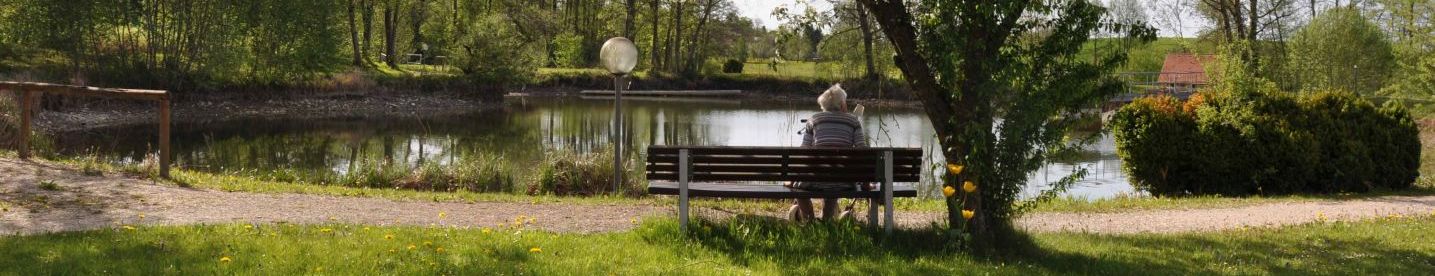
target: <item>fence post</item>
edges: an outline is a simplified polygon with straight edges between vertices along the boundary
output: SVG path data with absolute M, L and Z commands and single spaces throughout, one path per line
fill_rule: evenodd
M 17 134 L 18 142 L 18 154 L 21 159 L 28 159 L 31 155 L 29 141 L 31 132 L 32 116 L 32 104 L 34 96 L 34 91 L 25 90 L 19 91 L 21 98 L 18 104 L 20 113 L 20 120 L 19 133 Z
M 171 129 L 171 103 L 167 94 L 160 99 L 160 107 L 159 118 L 160 122 L 159 129 L 159 144 L 160 150 L 159 155 L 160 163 L 159 173 L 162 178 L 169 178 L 170 165 L 171 161 L 170 143 Z

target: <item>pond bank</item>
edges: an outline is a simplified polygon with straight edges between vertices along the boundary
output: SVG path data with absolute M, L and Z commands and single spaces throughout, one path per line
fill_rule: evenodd
M 337 118 L 409 118 L 468 113 L 501 107 L 502 103 L 451 93 L 369 92 L 357 91 L 353 92 L 303 93 L 259 97 L 221 96 L 197 97 L 175 102 L 172 116 L 177 123 L 215 122 L 244 119 L 278 118 L 295 120 Z M 60 132 L 128 125 L 153 124 L 158 111 L 154 104 L 144 103 L 105 101 L 70 105 L 59 111 L 43 111 L 35 122 L 41 131 Z

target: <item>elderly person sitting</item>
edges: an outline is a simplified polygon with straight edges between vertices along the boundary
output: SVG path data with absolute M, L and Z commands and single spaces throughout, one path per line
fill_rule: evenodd
M 821 108 L 822 112 L 811 116 L 803 133 L 802 147 L 830 147 L 843 148 L 866 147 L 866 141 L 864 136 L 860 119 L 852 113 L 847 113 L 846 92 L 838 85 L 834 85 L 818 97 L 818 102 Z M 856 183 L 807 182 L 797 182 L 788 184 L 793 188 L 814 191 L 845 191 L 857 189 Z M 801 220 L 815 217 L 812 202 L 808 199 L 798 199 L 793 207 L 789 210 L 789 214 L 793 219 Z M 828 220 L 835 215 L 838 203 L 836 198 L 824 198 L 823 219 Z

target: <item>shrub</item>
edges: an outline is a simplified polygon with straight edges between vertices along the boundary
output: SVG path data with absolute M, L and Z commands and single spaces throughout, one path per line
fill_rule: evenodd
M 500 14 L 477 18 L 469 30 L 484 30 L 471 32 L 466 36 L 459 39 L 459 48 L 454 65 L 475 82 L 501 85 L 527 81 L 536 70 L 537 62 L 536 53 L 530 48 L 536 48 L 525 44 L 513 26 Z
M 1264 89 L 1243 91 L 1217 91 L 1199 94 L 1183 104 L 1169 97 L 1142 98 L 1118 110 L 1110 121 L 1124 169 L 1137 188 L 1159 195 L 1182 195 L 1205 194 L 1230 195 L 1354 192 L 1363 192 L 1375 189 L 1402 189 L 1410 187 L 1418 173 L 1420 147 L 1417 128 L 1408 113 L 1395 105 L 1378 108 L 1369 102 L 1349 93 L 1324 92 L 1295 97 Z
M 722 69 L 723 73 L 734 73 L 732 74 L 742 73 L 744 68 L 744 63 L 738 60 L 734 59 L 729 59 L 724 62 Z
M 613 191 L 613 156 L 612 151 L 599 149 L 592 153 L 583 154 L 565 151 L 551 153 L 547 154 L 547 158 L 538 170 L 538 182 L 529 187 L 528 193 L 532 195 L 543 194 L 566 195 L 596 195 Z M 624 186 L 634 183 L 634 177 L 630 175 L 625 178 Z M 622 187 L 626 192 L 633 193 L 639 190 L 634 187 Z M 630 171 L 641 171 L 640 167 L 624 166 Z

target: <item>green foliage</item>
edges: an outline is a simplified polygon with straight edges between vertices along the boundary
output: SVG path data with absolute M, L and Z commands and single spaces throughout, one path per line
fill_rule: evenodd
M 1378 189 L 1405 189 L 1411 187 L 1418 173 L 1421 148 L 1417 129 L 1408 112 L 1393 104 L 1379 109 L 1366 100 L 1347 93 L 1325 92 L 1294 96 L 1275 90 L 1272 84 L 1253 78 L 1224 74 L 1227 78 L 1219 81 L 1213 90 L 1195 96 L 1183 105 L 1170 97 L 1140 99 L 1120 109 L 1112 118 L 1111 125 L 1126 172 L 1137 187 L 1157 195 L 1275 195 L 1301 193 L 1367 192 Z
M 546 160 L 538 169 L 538 179 L 536 183 L 529 187 L 528 194 L 533 195 L 543 194 L 562 195 L 583 195 L 590 196 L 614 192 L 614 179 L 613 154 L 611 150 L 599 150 L 593 153 L 581 154 L 569 151 L 564 151 L 549 153 Z M 632 195 L 638 195 L 642 194 L 638 188 L 633 186 L 638 176 L 632 175 L 626 175 L 623 184 L 619 189 Z M 629 171 L 642 172 L 637 168 L 629 168 Z
M 729 59 L 723 63 L 722 70 L 723 73 L 742 73 L 744 68 L 744 63 L 735 59 Z
M 455 66 L 461 69 L 467 76 L 476 81 L 502 85 L 524 81 L 530 78 L 536 70 L 538 58 L 536 53 L 521 38 L 505 15 L 490 15 L 475 19 L 469 30 L 483 30 L 471 32 L 459 40 L 460 51 L 455 58 Z
M 959 189 L 964 181 L 973 181 L 979 187 L 971 200 L 961 201 L 967 195 L 948 198 L 948 217 L 953 229 L 972 229 L 978 242 L 985 243 L 1001 239 L 989 234 L 1011 230 L 1010 219 L 1019 213 L 1053 197 L 1085 173 L 1079 172 L 1057 182 L 1052 189 L 1025 204 L 1017 205 L 1017 198 L 1027 184 L 1029 175 L 1048 161 L 1047 157 L 1078 149 L 1082 144 L 1065 139 L 1076 120 L 1060 119 L 1066 114 L 1076 114 L 1122 91 L 1122 84 L 1110 74 L 1127 60 L 1124 51 L 1095 51 L 1101 55 L 1091 59 L 1076 58 L 1093 33 L 1118 33 L 1136 45 L 1154 40 L 1154 30 L 1142 24 L 1130 25 L 1117 23 L 1104 17 L 1105 9 L 1083 0 L 1065 1 L 1014 1 L 979 3 L 963 1 L 922 1 L 914 8 L 915 45 L 896 45 L 900 52 L 906 46 L 915 46 L 915 52 L 902 52 L 900 59 L 921 59 L 926 67 L 904 66 L 907 76 L 923 79 L 909 79 L 918 91 L 942 143 L 943 154 L 948 162 L 966 165 L 966 173 L 946 176 L 945 185 Z M 906 19 L 893 13 L 909 10 L 895 2 L 868 3 L 881 22 Z M 976 209 L 970 227 L 961 226 L 967 220 L 959 216 L 964 209 Z M 894 43 L 904 43 L 891 33 L 895 27 L 883 24 Z
M 1353 91 L 1359 94 L 1368 94 L 1383 88 L 1395 61 L 1392 47 L 1382 30 L 1354 8 L 1333 8 L 1322 13 L 1294 35 L 1289 43 L 1288 69 L 1296 76 L 1295 81 L 1305 90 L 1327 90 L 1340 89 Z
M 571 68 L 579 68 L 588 67 L 590 63 L 585 58 L 585 49 L 584 38 L 575 34 L 569 33 L 564 33 L 555 37 L 552 42 L 554 48 L 553 55 L 553 66 Z

